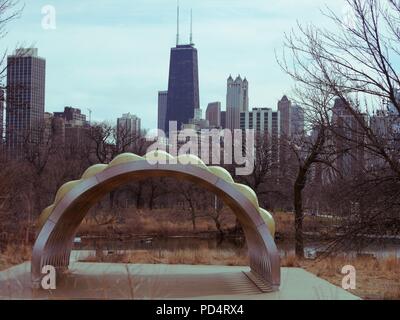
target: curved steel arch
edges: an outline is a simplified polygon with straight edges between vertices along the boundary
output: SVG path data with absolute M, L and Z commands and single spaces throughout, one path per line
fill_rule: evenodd
M 251 273 L 259 281 L 263 284 L 262 291 L 275 291 L 279 289 L 280 283 L 280 260 L 278 250 L 267 226 L 257 210 L 247 197 L 240 192 L 231 184 L 219 178 L 205 169 L 196 166 L 175 164 L 160 164 L 152 165 L 145 160 L 110 167 L 93 177 L 83 181 L 73 189 L 57 204 L 49 218 L 41 230 L 34 245 L 32 258 L 31 273 L 33 285 L 37 288 L 42 278 L 41 270 L 43 266 L 51 265 L 62 271 L 68 270 L 70 255 L 75 235 L 80 224 L 92 206 L 108 193 L 120 186 L 129 182 L 133 179 L 142 179 L 152 177 L 171 177 L 191 181 L 204 187 L 220 197 L 232 210 L 243 227 L 247 243 L 249 253 Z

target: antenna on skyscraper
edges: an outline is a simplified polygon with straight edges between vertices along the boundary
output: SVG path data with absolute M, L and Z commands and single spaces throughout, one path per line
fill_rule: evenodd
M 177 35 L 176 44 L 178 47 L 179 43 L 179 39 L 180 27 L 179 29 L 180 21 L 180 7 L 179 0 L 177 0 Z
M 191 8 L 190 24 L 190 44 L 193 45 L 193 11 Z

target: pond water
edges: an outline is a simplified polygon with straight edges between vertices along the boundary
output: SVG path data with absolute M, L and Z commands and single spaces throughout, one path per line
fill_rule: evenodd
M 244 239 L 236 238 L 231 238 L 221 241 L 215 238 L 178 237 L 163 238 L 139 237 L 138 238 L 126 240 L 94 239 L 89 239 L 83 238 L 79 243 L 75 243 L 74 250 L 103 250 L 107 251 L 140 250 L 152 250 L 156 251 L 163 250 L 172 251 L 190 249 L 208 249 L 235 250 L 246 249 L 246 244 Z M 351 255 L 364 254 L 369 255 L 373 255 L 379 258 L 394 256 L 400 257 L 400 243 L 392 243 L 388 242 L 380 245 L 371 245 L 360 252 L 350 251 L 344 253 Z M 287 255 L 294 254 L 294 243 L 290 242 L 276 242 L 281 255 Z M 313 254 L 317 251 L 324 251 L 320 244 L 311 242 L 305 244 L 305 252 Z

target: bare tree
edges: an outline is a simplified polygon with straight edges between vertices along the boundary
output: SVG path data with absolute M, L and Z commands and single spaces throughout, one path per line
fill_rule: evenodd
M 8 162 L 2 145 L 2 132 L 0 132 L 0 149 L 1 147 L 0 171 L 0 225 L 3 225 L 3 218 L 7 218 L 6 221 L 12 221 L 15 216 L 6 214 L 10 212 L 10 205 L 16 199 L 16 208 L 20 202 L 15 198 L 12 191 L 16 190 L 14 187 L 16 183 L 16 174 L 18 177 L 18 170 L 15 166 L 11 166 Z M 5 38 L 8 31 L 7 27 L 10 22 L 18 18 L 22 12 L 23 8 L 18 0 L 0 0 L 0 40 Z M 6 62 L 8 51 L 4 50 L 0 55 L 0 90 L 6 92 L 5 80 L 7 73 L 7 66 Z M 23 191 L 21 188 L 19 196 Z
M 93 125 L 88 132 L 87 143 L 89 144 L 90 156 L 94 158 L 95 161 L 102 163 L 108 163 L 118 155 L 127 152 L 132 152 L 140 155 L 144 155 L 149 144 L 143 136 L 142 133 L 134 134 L 123 127 L 119 128 L 105 122 L 93 124 Z
M 286 36 L 284 56 L 279 62 L 285 71 L 306 91 L 324 89 L 341 100 L 345 112 L 351 119 L 351 125 L 339 121 L 339 125 L 332 120 L 328 128 L 331 141 L 336 144 L 337 155 L 345 155 L 357 161 L 357 152 L 362 152 L 366 163 L 359 166 L 360 170 L 350 176 L 331 181 L 332 185 L 341 182 L 341 188 L 349 191 L 342 200 L 346 199 L 349 217 L 341 220 L 343 225 L 336 233 L 343 235 L 333 242 L 333 246 L 339 243 L 351 243 L 350 239 L 366 235 L 384 234 L 389 231 L 394 232 L 399 229 L 400 220 L 396 212 L 399 208 L 394 185 L 400 184 L 400 152 L 399 135 L 381 135 L 371 125 L 370 117 L 374 117 L 370 110 L 380 110 L 385 104 L 381 101 L 386 101 L 391 107 L 395 124 L 400 124 L 400 103 L 399 96 L 400 80 L 395 66 L 400 54 L 400 35 L 399 31 L 400 15 L 400 6 L 396 0 L 346 0 L 351 12 L 352 19 L 345 19 L 328 9 L 323 13 L 335 24 L 334 28 L 326 29 L 311 25 L 305 26 L 299 25 L 297 30 Z M 378 196 L 379 201 L 369 202 L 368 195 Z M 343 117 L 331 110 L 331 119 Z M 359 209 L 350 211 L 350 203 L 357 204 Z M 377 190 L 381 190 L 382 194 L 376 194 Z
M 165 196 L 171 194 L 171 191 L 168 189 L 166 180 L 165 178 L 153 179 L 155 178 L 151 179 L 150 180 L 148 184 L 148 208 L 153 211 L 154 205 L 156 200 L 163 196 Z
M 91 158 L 93 155 L 95 162 L 104 164 L 108 163 L 112 160 L 114 153 L 115 148 L 113 139 L 114 137 L 114 131 L 113 127 L 109 124 L 105 123 L 99 123 L 97 124 L 93 124 L 89 131 L 87 133 L 88 137 L 87 142 L 89 144 L 90 152 L 88 156 Z
M 400 176 L 400 167 L 399 150 L 394 150 L 383 145 L 371 128 L 359 115 L 368 111 L 369 104 L 373 104 L 372 108 L 376 108 L 381 105 L 382 98 L 390 102 L 400 114 L 400 104 L 398 93 L 400 86 L 399 78 L 392 61 L 396 60 L 400 53 L 399 41 L 393 41 L 400 38 L 398 30 L 400 19 L 399 5 L 393 0 L 347 0 L 348 4 L 352 10 L 353 16 L 351 23 L 346 23 L 344 19 L 329 10 L 327 16 L 335 23 L 337 28 L 331 31 L 312 26 L 304 27 L 299 24 L 299 33 L 293 33 L 286 37 L 286 46 L 292 57 L 292 64 L 288 63 L 285 55 L 280 63 L 284 68 L 296 81 L 317 89 L 323 87 L 328 88 L 338 97 L 345 101 L 347 111 L 353 115 L 363 130 L 366 138 L 369 151 L 382 158 L 396 174 Z M 364 106 L 359 103 L 359 97 L 365 100 Z
M 251 175 L 242 177 L 242 180 L 254 190 L 255 190 L 258 195 L 265 194 L 266 192 L 263 186 L 272 175 L 273 169 L 277 164 L 277 153 L 274 149 L 273 137 L 268 134 L 257 133 L 255 141 L 255 156 L 254 169 Z
M 24 7 L 19 5 L 21 1 L 17 0 L 0 0 L 0 39 L 5 38 L 8 32 L 7 29 L 7 25 L 13 20 L 17 19 L 21 14 Z M 4 80 L 6 76 L 6 72 L 7 66 L 5 63 L 7 56 L 7 51 L 4 51 L 0 56 L 0 85 Z M 5 88 L 0 86 L 1 89 Z
M 318 163 L 324 166 L 333 167 L 334 161 L 335 150 L 329 142 L 329 133 L 330 121 L 329 114 L 332 98 L 332 94 L 328 91 L 322 89 L 318 90 L 309 90 L 297 88 L 297 93 L 301 101 L 301 103 L 305 108 L 306 131 L 294 136 L 288 141 L 292 153 L 295 157 L 293 191 L 293 204 L 295 216 L 295 252 L 298 257 L 304 257 L 304 250 L 303 227 L 304 215 L 303 192 L 310 180 L 310 175 Z
M 87 157 L 90 164 L 99 163 L 106 164 L 112 161 L 117 156 L 122 153 L 131 152 L 140 155 L 144 155 L 149 144 L 141 133 L 134 134 L 125 128 L 123 127 L 118 128 L 105 122 L 95 124 L 87 130 Z M 148 183 L 146 182 L 140 181 L 134 185 L 126 186 L 126 190 L 134 194 L 137 208 L 141 208 L 143 204 L 143 197 L 144 189 Z M 118 196 L 118 192 L 124 192 L 123 188 L 120 190 L 110 192 L 110 208 L 113 209 L 115 200 Z M 152 185 L 152 190 L 154 196 L 156 193 L 156 185 Z
M 197 205 L 196 200 L 198 197 L 200 191 L 193 184 L 189 183 L 182 183 L 177 186 L 177 188 L 182 196 L 185 200 L 189 207 L 190 213 L 190 219 L 192 223 L 193 229 L 193 231 L 196 231 L 197 229 L 196 221 L 198 217 L 197 214 Z
M 224 211 L 225 207 L 224 202 L 218 199 L 217 196 L 214 196 L 215 205 L 214 206 L 213 210 L 212 210 L 208 212 L 208 216 L 214 221 L 216 229 L 218 230 L 220 238 L 223 239 L 225 235 L 222 225 L 222 221 L 221 221 Z

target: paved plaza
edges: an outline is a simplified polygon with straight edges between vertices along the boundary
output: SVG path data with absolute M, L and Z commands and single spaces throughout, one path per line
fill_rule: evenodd
M 57 283 L 57 291 L 37 291 L 31 289 L 30 276 L 30 263 L 25 263 L 0 273 L 0 299 L 194 299 L 209 300 L 222 299 L 245 300 L 299 300 L 350 300 L 359 298 L 302 269 L 296 268 L 282 268 L 282 283 L 279 292 L 264 293 L 250 280 L 247 273 L 251 270 L 247 267 L 205 266 L 171 265 L 115 264 L 73 262 L 67 275 Z

